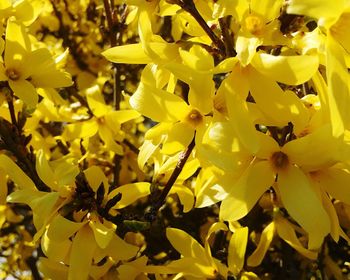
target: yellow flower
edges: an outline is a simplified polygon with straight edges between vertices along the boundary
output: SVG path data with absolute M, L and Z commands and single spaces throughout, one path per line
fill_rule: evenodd
M 123 141 L 124 135 L 123 131 L 121 129 L 121 124 L 139 117 L 139 113 L 133 110 L 122 110 L 116 111 L 110 106 L 106 105 L 102 94 L 98 85 L 89 88 L 85 91 L 88 104 L 93 114 L 93 115 L 90 119 L 77 122 L 66 125 L 65 130 L 62 136 L 67 142 L 78 138 L 88 138 L 92 137 L 98 133 L 101 139 L 105 144 L 108 150 L 118 154 L 123 154 L 123 149 L 120 143 Z
M 143 115 L 152 119 L 152 120 L 160 123 L 147 132 L 146 139 L 151 139 L 163 135 L 167 135 L 167 138 L 163 145 L 162 151 L 167 154 L 173 154 L 186 148 L 190 143 L 195 135 L 195 131 L 202 131 L 205 127 L 209 117 L 204 116 L 210 112 L 212 105 L 211 99 L 203 98 L 199 98 L 198 93 L 194 92 L 190 93 L 189 105 L 180 97 L 170 92 L 157 88 L 155 82 L 153 75 L 154 70 L 156 66 L 151 64 L 146 66 L 143 72 L 141 82 L 136 91 L 130 99 L 130 103 L 132 107 Z
M 350 115 L 346 104 L 350 103 L 350 94 L 348 68 L 344 57 L 349 56 L 350 48 L 350 42 L 347 30 L 348 30 L 350 21 L 350 7 L 348 1 L 337 0 L 331 3 L 324 0 L 313 0 L 307 1 L 293 0 L 288 2 L 287 12 L 293 14 L 302 14 L 317 19 L 320 30 L 323 30 L 326 35 L 325 49 L 326 59 L 326 72 L 328 87 L 328 91 L 325 97 L 327 107 L 329 111 L 329 119 L 333 128 L 333 134 L 338 137 L 344 133 L 344 129 L 349 129 L 350 121 Z
M 23 100 L 29 108 L 34 108 L 38 101 L 38 96 L 36 88 L 57 88 L 70 86 L 72 82 L 70 74 L 61 70 L 56 67 L 56 63 L 48 49 L 43 48 L 32 50 L 30 39 L 23 24 L 17 22 L 10 18 L 7 23 L 4 56 L 4 63 L 0 63 L 0 81 L 7 81 L 10 87 L 16 96 Z
M 243 158 L 237 157 L 237 152 L 232 149 L 232 145 L 222 146 L 228 153 L 231 148 L 232 157 L 244 163 L 234 170 L 230 169 L 232 165 L 226 166 L 225 173 L 217 183 L 223 188 L 221 195 L 215 194 L 223 200 L 220 209 L 220 217 L 225 220 L 236 220 L 245 216 L 255 204 L 262 194 L 272 186 L 276 191 L 288 213 L 304 228 L 309 235 L 309 248 L 314 249 L 318 248 L 327 234 L 331 231 L 331 218 L 325 208 L 321 193 L 325 191 L 314 184 L 311 175 L 322 170 L 327 170 L 340 160 L 337 148 L 338 141 L 331 136 L 330 126 L 325 126 L 304 137 L 293 140 L 280 147 L 270 136 L 257 132 L 257 136 L 261 145 L 259 150 L 255 156 L 246 154 Z M 226 138 L 230 133 L 230 127 L 220 126 L 213 126 L 210 134 L 215 136 L 217 141 Z M 221 166 L 225 167 L 225 161 Z M 342 190 L 342 184 L 338 188 Z
M 20 21 L 27 26 L 33 23 L 39 15 L 42 10 L 42 6 L 44 5 L 44 0 L 21 0 L 17 1 L 9 0 L 0 0 L 0 17 L 2 20 L 14 16 L 16 20 Z
M 317 257 L 317 253 L 313 251 L 307 250 L 302 244 L 298 238 L 296 234 L 295 225 L 293 225 L 279 214 L 276 214 L 273 221 L 265 227 L 260 237 L 260 239 L 256 249 L 249 257 L 247 261 L 247 265 L 254 267 L 260 265 L 273 239 L 276 234 L 301 254 L 307 258 L 315 260 Z

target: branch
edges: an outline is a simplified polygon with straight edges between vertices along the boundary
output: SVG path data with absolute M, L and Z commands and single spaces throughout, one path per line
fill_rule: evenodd
M 147 220 L 154 220 L 156 216 L 156 214 L 160 208 L 164 203 L 166 198 L 181 172 L 185 164 L 192 152 L 195 146 L 195 136 L 185 151 L 180 155 L 179 160 L 174 170 L 161 193 L 158 198 L 156 203 L 152 206 L 152 208 L 148 214 L 147 212 L 146 219 Z
M 237 54 L 234 48 L 233 35 L 232 37 L 231 31 L 229 27 L 229 24 L 231 20 L 231 16 L 227 16 L 229 17 L 221 18 L 219 20 L 220 28 L 222 32 L 223 40 L 225 46 L 226 56 L 229 57 L 233 57 Z
M 182 9 L 191 14 L 198 23 L 210 38 L 214 44 L 215 44 L 222 54 L 225 54 L 225 46 L 223 42 L 217 37 L 213 31 L 207 24 L 197 9 L 193 1 L 194 0 L 181 0 L 183 1 L 178 0 L 172 1 L 167 1 L 171 3 L 173 2 L 180 6 Z

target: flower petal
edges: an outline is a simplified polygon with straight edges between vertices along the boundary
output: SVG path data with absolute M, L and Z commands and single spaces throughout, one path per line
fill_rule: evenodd
M 108 246 L 104 249 L 105 253 L 113 258 L 114 261 L 117 262 L 120 260 L 126 260 L 131 258 L 135 256 L 139 249 L 139 248 L 130 244 L 129 244 L 115 234 L 113 234 L 111 242 L 109 242 Z
M 228 185 L 227 189 L 232 189 L 229 195 L 222 203 L 220 209 L 220 218 L 229 221 L 235 221 L 245 216 L 253 207 L 261 196 L 273 183 L 275 179 L 275 175 L 267 161 L 260 161 L 262 162 L 252 163 L 247 169 L 238 181 L 239 182 L 233 183 L 232 181 L 224 182 L 218 182 L 218 184 L 222 183 Z
M 295 230 L 291 224 L 285 219 L 281 217 L 277 217 L 275 221 L 278 234 L 281 238 L 301 254 L 307 258 L 315 260 L 317 257 L 317 252 L 308 250 L 302 246 L 302 245 L 297 237 Z
M 110 48 L 101 53 L 104 57 L 110 61 L 115 63 L 138 64 L 147 64 L 152 62 L 152 59 L 148 56 L 146 55 L 144 51 L 141 43 L 137 43 L 135 44 L 131 44 Z M 163 44 L 159 44 L 159 45 L 162 49 L 166 46 Z M 163 54 L 162 50 L 160 53 Z
M 183 212 L 186 213 L 190 211 L 193 208 L 194 204 L 195 201 L 193 192 L 187 187 L 186 186 L 178 185 L 174 185 L 171 189 L 170 193 L 176 193 L 178 196 L 180 200 L 180 202 L 183 206 Z
M 252 266 L 253 267 L 260 265 L 273 239 L 276 228 L 275 222 L 271 222 L 267 227 L 266 226 L 262 233 L 257 247 L 253 253 L 253 254 L 249 256 L 247 262 L 248 266 Z
M 209 266 L 209 263 L 206 257 L 207 255 L 204 248 L 200 245 L 198 241 L 184 231 L 181 230 L 176 228 L 167 228 L 166 230 L 166 234 L 167 238 L 172 245 L 183 257 L 190 258 L 198 259 L 198 263 L 204 264 L 208 264 Z
M 64 242 L 62 241 L 67 240 L 82 227 L 87 223 L 87 221 L 83 222 L 80 223 L 71 221 L 65 218 L 60 215 L 56 215 L 50 223 L 47 233 L 48 238 L 55 241 L 60 242 Z
M 70 263 L 69 271 L 68 280 L 73 280 L 80 279 L 84 280 L 88 279 L 90 268 L 92 264 L 93 253 L 94 253 L 96 247 L 96 243 L 91 229 L 86 225 L 78 231 L 76 235 L 73 240 L 70 257 Z
M 276 56 L 264 53 L 259 53 L 254 56 L 252 63 L 256 70 L 272 79 L 277 81 L 283 83 L 290 85 L 298 85 L 303 83 L 309 80 L 316 72 L 318 68 L 319 62 L 318 56 L 314 55 L 292 56 Z
M 4 59 L 6 68 L 12 68 L 16 69 L 24 67 L 20 64 L 22 63 L 26 55 L 31 49 L 31 45 L 29 37 L 25 29 L 24 25 L 17 22 L 11 19 L 9 19 L 7 23 L 6 34 L 5 56 Z M 28 64 L 26 67 L 30 67 Z
M 287 143 L 286 145 L 282 147 L 282 151 L 287 154 L 291 162 L 296 164 L 306 170 L 310 171 L 319 169 L 333 165 L 336 161 L 338 157 L 338 150 L 339 144 L 336 139 L 334 139 L 331 133 L 329 125 L 321 127 L 312 133 L 301 138 L 296 139 Z
M 89 224 L 90 227 L 93 231 L 95 239 L 97 244 L 101 249 L 105 249 L 111 241 L 113 237 L 115 229 L 113 228 L 108 228 L 100 222 L 98 221 L 90 221 Z
M 112 199 L 114 197 L 120 192 L 122 196 L 120 201 L 113 207 L 111 208 L 116 209 L 120 209 L 125 207 L 133 203 L 140 198 L 144 197 L 150 194 L 150 183 L 146 182 L 139 182 L 137 183 L 127 184 L 119 187 L 114 190 L 108 194 L 108 199 Z
M 229 119 L 236 134 L 240 139 L 242 144 L 252 153 L 254 153 L 258 150 L 259 146 L 258 140 L 256 137 L 256 130 L 254 126 L 253 121 L 249 112 L 247 104 L 245 100 L 247 96 L 249 90 L 247 81 L 244 75 L 241 74 L 239 67 L 235 67 L 231 73 L 228 78 L 223 81 L 219 89 L 219 93 L 223 91 L 225 96 L 226 104 L 228 111 Z
M 21 188 L 29 190 L 36 190 L 36 187 L 32 180 L 19 168 L 17 164 L 14 163 L 12 159 L 11 159 L 7 156 L 1 153 L 0 158 L 0 168 L 5 171 L 5 172 L 13 182 L 19 186 Z
M 183 122 L 178 122 L 171 126 L 170 130 L 168 132 L 168 136 L 166 140 L 163 144 L 162 151 L 165 154 L 173 154 L 180 151 L 185 149 L 190 143 L 192 140 L 194 136 L 194 129 L 190 126 L 187 124 Z
M 44 150 L 39 150 L 37 153 L 36 164 L 36 168 L 38 175 L 43 182 L 53 190 L 57 191 L 57 181 L 55 181 L 55 175 L 49 163 L 46 158 L 46 156 L 43 151 Z
M 38 102 L 38 95 L 36 90 L 32 83 L 26 80 L 17 80 L 15 81 L 9 80 L 9 85 L 13 91 L 16 96 L 23 100 L 26 105 L 31 109 L 35 108 Z
M 323 171 L 318 172 L 315 174 L 316 178 L 315 178 L 321 185 L 325 190 L 328 193 L 334 198 L 335 198 L 350 205 L 350 174 L 349 170 L 337 168 L 338 167 L 334 167 Z
M 228 266 L 230 270 L 234 275 L 238 275 L 241 270 L 243 269 L 245 259 L 246 247 L 247 249 L 248 236 L 249 230 L 248 232 L 248 227 L 244 227 L 240 228 L 237 228 L 233 234 L 230 240 L 228 250 Z
M 93 136 L 97 133 L 98 129 L 98 125 L 97 120 L 93 118 L 93 119 L 86 121 L 82 121 L 74 123 L 68 124 L 65 128 L 64 132 L 62 136 L 64 139 L 68 141 L 77 139 L 82 138 L 88 138 Z
M 347 67 L 345 62 L 344 55 L 344 51 L 340 45 L 330 36 L 327 40 L 327 52 L 326 56 L 327 60 L 327 66 L 326 70 L 328 85 L 328 107 L 329 105 L 330 118 L 333 130 L 333 135 L 337 137 L 344 133 L 344 128 L 349 128 L 350 120 L 350 112 L 348 109 L 348 105 L 346 105 L 350 103 L 349 75 Z
M 302 0 L 289 0 L 287 7 L 287 13 L 291 14 L 304 15 L 318 19 L 323 17 L 327 18 L 328 17 L 338 17 L 341 12 L 344 6 L 344 0 L 337 0 L 330 2 L 326 0 L 310 0 L 306 1 Z
M 304 228 L 309 235 L 309 249 L 318 249 L 321 245 L 325 236 L 330 232 L 330 221 L 328 215 L 322 205 L 321 199 L 308 180 L 305 174 L 297 167 L 291 164 L 285 172 L 279 172 L 278 184 L 278 188 L 280 192 L 283 205 L 291 216 L 293 218 Z
M 132 108 L 136 110 L 143 115 L 150 118 L 155 121 L 160 122 L 174 122 L 183 118 L 190 112 L 190 108 L 183 99 L 176 95 L 149 85 L 143 84 L 145 83 L 140 83 L 136 91 L 130 99 L 130 104 Z

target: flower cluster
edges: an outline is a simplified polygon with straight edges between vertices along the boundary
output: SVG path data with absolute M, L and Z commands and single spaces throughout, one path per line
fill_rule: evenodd
M 1 277 L 14 276 L 25 280 L 29 273 L 35 279 L 238 279 L 343 279 L 350 274 L 349 261 L 350 223 L 350 83 L 348 70 L 350 63 L 350 2 L 342 0 L 236 0 L 110 0 L 98 1 L 0 0 L 0 181 L 0 242 L 4 252 L 0 263 Z

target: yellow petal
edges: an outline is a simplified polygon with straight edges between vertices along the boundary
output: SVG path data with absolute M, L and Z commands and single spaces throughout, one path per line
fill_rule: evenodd
M 68 87 L 72 85 L 73 85 L 72 77 L 70 73 L 60 70 L 52 69 L 52 70 L 41 73 L 38 75 L 32 75 L 32 83 L 36 86 L 34 87 L 49 88 L 55 88 Z
M 347 10 L 342 13 L 335 24 L 331 26 L 330 31 L 330 32 L 340 45 L 345 49 L 348 54 L 350 53 L 350 40 L 347 32 L 347 28 L 345 27 L 349 26 L 350 21 L 349 23 L 350 18 L 349 7 Z
M 105 249 L 106 254 L 112 257 L 115 262 L 117 262 L 120 260 L 126 260 L 131 258 L 135 256 L 139 249 L 138 247 L 129 244 L 115 234 L 113 234 L 111 242 L 110 241 L 108 245 Z
M 68 254 L 72 242 L 71 241 L 67 239 L 62 241 L 63 242 L 58 242 L 57 240 L 53 240 L 48 237 L 47 232 L 45 232 L 41 239 L 41 250 L 42 248 L 44 254 L 51 260 L 59 262 L 64 261 L 65 261 Z
M 68 277 L 68 267 L 64 264 L 59 262 L 55 262 L 46 258 L 40 257 L 39 260 L 40 260 L 38 265 L 40 270 L 44 275 L 46 277 L 50 279 L 55 280 L 67 279 Z
M 256 154 L 257 157 L 263 159 L 269 159 L 272 155 L 275 152 L 277 152 L 281 149 L 275 139 L 271 137 L 271 136 L 261 132 L 256 131 L 256 137 L 259 139 L 260 147 L 257 153 Z
M 115 63 L 138 64 L 147 64 L 152 62 L 151 58 L 146 55 L 144 51 L 141 43 L 136 43 L 138 44 L 131 44 L 120 46 L 115 47 L 108 49 L 101 53 L 104 57 L 110 61 Z M 159 46 L 164 48 L 166 46 L 164 45 L 159 44 Z M 164 52 L 160 52 L 161 54 Z
M 43 151 L 44 150 L 40 150 L 37 152 L 36 165 L 36 169 L 39 176 L 42 181 L 53 190 L 58 190 L 57 187 L 57 181 L 55 181 L 55 175 L 46 158 L 46 156 Z
M 36 187 L 32 180 L 12 161 L 9 157 L 1 153 L 0 158 L 0 168 L 5 171 L 5 173 L 9 176 L 11 180 L 21 188 L 29 190 L 36 190 Z
M 183 212 L 186 213 L 190 211 L 193 208 L 195 199 L 194 200 L 194 195 L 192 191 L 188 188 L 185 186 L 178 185 L 174 185 L 171 189 L 170 193 L 176 193 L 178 196 L 182 205 L 183 205 Z
M 327 18 L 328 17 L 337 17 L 340 13 L 344 6 L 344 1 L 340 0 L 336 0 L 332 2 L 325 0 L 310 0 L 306 1 L 300 0 L 292 0 L 288 2 L 287 9 L 287 13 L 291 14 L 304 15 L 318 19 L 323 17 Z
M 113 124 L 114 122 L 114 125 L 119 124 L 121 124 L 137 118 L 141 115 L 136 111 L 134 110 L 120 110 L 118 111 L 112 111 L 108 113 L 105 117 L 106 120 L 108 124 Z
M 278 234 L 281 238 L 296 250 L 304 256 L 310 259 L 316 260 L 317 256 L 317 252 L 308 250 L 302 246 L 302 245 L 296 235 L 295 230 L 291 224 L 285 219 L 281 217 L 277 217 L 275 221 Z
M 229 221 L 235 221 L 245 216 L 253 207 L 260 197 L 273 183 L 275 179 L 275 175 L 267 161 L 260 161 L 262 162 L 253 163 L 247 169 L 241 177 L 236 183 L 232 183 L 232 181 L 224 182 L 218 182 L 218 184 L 228 184 L 227 189 L 231 189 L 229 196 L 222 202 L 220 209 L 220 218 Z
M 314 55 L 294 56 L 276 56 L 264 53 L 259 53 L 254 56 L 252 63 L 256 70 L 274 80 L 283 83 L 290 85 L 298 85 L 303 83 L 309 80 L 316 72 L 318 68 L 319 62 L 318 56 Z
M 97 192 L 98 189 L 102 182 L 106 191 L 108 188 L 108 182 L 106 177 L 100 167 L 96 166 L 92 166 L 85 170 L 84 169 L 84 173 L 86 178 L 88 182 L 90 187 L 92 188 L 94 192 Z
M 202 142 L 197 148 L 199 156 L 202 154 L 205 159 L 208 160 L 218 167 L 224 170 L 231 171 L 238 171 L 246 167 L 252 159 L 252 155 L 250 151 L 245 149 L 244 144 L 238 139 L 237 135 L 234 131 L 233 127 L 233 121 L 231 122 L 215 122 L 210 124 Z
M 0 61 L 0 81 L 7 81 L 9 79 L 7 75 L 6 74 L 6 70 L 3 64 Z M 1 40 L 0 42 L 0 49 L 1 47 Z M 1 50 L 0 53 L 2 53 Z
M 5 57 L 4 57 L 6 68 L 13 68 L 18 69 L 18 68 L 26 55 L 31 49 L 30 41 L 26 31 L 24 25 L 17 22 L 13 20 L 8 20 L 7 25 L 6 32 L 6 36 Z M 26 67 L 30 67 L 28 64 Z
M 35 88 L 32 83 L 26 80 L 20 80 L 22 79 L 14 81 L 10 80 L 8 81 L 9 85 L 13 91 L 16 96 L 18 97 L 31 109 L 35 108 L 38 102 L 38 95 Z
M 250 266 L 254 267 L 260 265 L 273 239 L 275 231 L 275 223 L 273 222 L 266 227 L 265 228 L 262 233 L 257 247 L 253 253 L 253 254 L 249 256 L 247 262 L 248 266 Z
M 252 59 L 256 53 L 256 48 L 262 44 L 262 40 L 261 38 L 253 37 L 249 37 L 242 34 L 240 35 L 242 36 L 238 36 L 236 43 L 236 47 L 237 55 L 240 61 L 242 66 L 246 66 L 251 63 Z
M 111 269 L 114 264 L 114 262 L 109 258 L 107 258 L 107 261 L 101 265 L 93 265 L 90 270 L 89 275 L 95 280 L 102 279 L 104 275 L 106 275 L 110 269 Z
M 69 271 L 68 280 L 74 280 L 78 279 L 87 280 L 92 262 L 93 255 L 96 245 L 95 239 L 91 229 L 87 226 L 82 227 L 76 235 L 73 240 L 70 257 L 70 263 Z
M 196 196 L 195 205 L 196 208 L 200 208 L 209 206 L 221 201 L 227 197 L 228 193 L 224 188 L 216 183 L 217 179 L 214 175 L 210 168 L 202 169 L 196 179 L 195 188 L 195 198 Z
M 316 173 L 316 180 L 320 182 L 320 183 L 327 193 L 329 193 L 332 197 L 337 199 L 350 205 L 350 173 L 348 170 L 335 167 L 322 171 Z
M 305 170 L 316 170 L 333 165 L 335 163 L 338 156 L 338 143 L 331 134 L 330 127 L 326 125 L 326 126 L 321 127 L 312 133 L 301 138 L 296 139 L 287 143 L 286 145 L 282 147 L 282 151 L 287 154 L 291 162 L 295 163 L 300 166 Z
M 341 232 L 341 228 L 339 222 L 338 215 L 332 202 L 330 197 L 326 193 L 322 191 L 321 193 L 323 205 L 329 217 L 331 224 L 331 229 L 330 234 L 334 241 L 338 242 Z
M 88 103 L 89 107 L 97 118 L 99 118 L 105 115 L 112 108 L 105 104 L 105 101 L 100 89 L 98 85 L 96 85 L 90 88 L 89 88 L 85 91 L 86 99 Z
M 99 125 L 99 128 L 98 133 L 101 139 L 105 144 L 107 149 L 114 152 L 115 153 L 121 155 L 123 154 L 123 148 L 120 144 L 115 141 L 115 136 L 111 130 L 107 125 L 101 124 L 103 125 Z
M 48 220 L 51 216 L 55 206 L 59 198 L 59 193 L 55 192 L 51 192 L 53 193 L 47 193 L 42 196 L 30 201 L 28 204 L 32 209 L 33 211 L 33 221 L 36 228 L 38 232 L 40 231 L 42 227 L 45 227 Z
M 155 121 L 160 122 L 174 122 L 180 119 L 185 117 L 190 111 L 189 107 L 183 99 L 176 95 L 147 85 L 142 83 L 141 82 L 136 91 L 130 99 L 130 103 L 132 108 L 136 110 L 143 115 L 150 118 Z
M 333 130 L 333 135 L 338 137 L 344 133 L 344 128 L 349 128 L 350 120 L 350 113 L 347 105 L 350 101 L 349 78 L 349 74 L 347 68 L 344 57 L 344 51 L 340 45 L 330 36 L 327 41 L 327 69 L 328 93 L 328 103 L 330 115 L 330 118 Z
M 139 148 L 139 152 L 137 160 L 139 168 L 140 168 L 142 171 L 147 162 L 155 152 L 157 149 L 159 145 L 155 145 L 151 140 L 147 140 L 147 138 L 143 143 L 141 147 Z
M 236 230 L 233 234 L 230 240 L 228 250 L 228 265 L 230 270 L 234 275 L 238 275 L 239 273 L 242 269 L 244 265 L 245 255 L 248 239 L 248 227 L 237 228 Z
M 82 138 L 88 138 L 93 136 L 97 133 L 98 129 L 98 124 L 96 120 L 97 119 L 90 119 L 92 120 L 78 122 L 76 123 L 68 124 L 65 128 L 64 132 L 62 136 L 64 139 L 68 141 L 77 139 Z
M 214 63 L 212 55 L 211 55 L 203 48 L 198 45 L 193 45 L 190 49 L 189 51 L 182 49 L 179 50 L 180 56 L 183 61 L 184 64 L 197 71 L 209 71 L 214 67 Z
M 90 220 L 89 225 L 93 231 L 95 238 L 97 244 L 100 248 L 105 249 L 111 241 L 113 237 L 115 228 L 108 228 L 104 225 L 98 221 L 91 221 Z
M 239 68 L 235 67 L 231 73 L 228 78 L 223 81 L 219 89 L 219 93 L 223 91 L 225 98 L 229 116 L 232 126 L 236 134 L 240 139 L 242 144 L 252 153 L 254 153 L 258 150 L 259 146 L 258 140 L 256 137 L 256 130 L 254 126 L 253 121 L 249 113 L 246 101 L 245 100 L 247 96 L 249 90 L 247 81 L 241 73 Z
M 127 184 L 119 187 L 114 190 L 108 194 L 108 199 L 112 199 L 114 197 L 120 192 L 122 196 L 120 201 L 112 208 L 116 209 L 120 209 L 125 207 L 133 203 L 140 198 L 144 197 L 150 194 L 150 183 L 146 182 L 139 182 L 137 183 Z
M 278 183 L 278 188 L 280 192 L 283 205 L 291 216 L 294 219 L 304 228 L 309 235 L 309 249 L 318 249 L 321 245 L 325 236 L 330 232 L 330 221 L 328 215 L 324 209 L 320 198 L 317 193 L 313 188 L 305 174 L 297 167 L 291 164 L 285 172 L 279 172 Z
M 211 266 L 206 263 L 201 263 L 199 259 L 197 258 L 189 258 L 185 257 L 178 260 L 173 261 L 166 267 L 173 269 L 173 273 L 178 273 L 179 271 L 188 277 L 185 278 L 192 279 L 187 276 L 192 276 L 196 279 L 214 279 L 215 276 L 217 271 L 216 268 L 215 268 Z
M 184 257 L 198 259 L 198 263 L 205 264 L 205 263 L 209 264 L 207 259 L 206 256 L 206 252 L 204 248 L 198 243 L 199 242 L 185 232 L 179 229 L 175 228 L 167 228 L 166 230 L 166 234 L 167 238 L 175 249 Z
M 263 113 L 272 120 L 279 126 L 284 126 L 295 119 L 299 120 L 299 108 L 303 108 L 303 106 L 298 98 L 292 96 L 291 93 L 284 92 L 275 81 L 266 76 L 264 76 L 255 70 L 251 68 L 249 72 L 249 81 L 251 93 L 258 106 Z
M 259 15 L 263 15 L 266 22 L 268 22 L 279 17 L 280 15 L 280 10 L 282 9 L 283 1 L 284 0 L 267 0 L 263 1 L 257 0 L 251 0 L 250 5 L 250 10 L 254 13 L 258 14 Z
M 83 222 L 80 223 L 71 221 L 65 218 L 60 215 L 56 215 L 50 223 L 50 225 L 47 232 L 47 236 L 52 240 L 59 242 L 63 242 L 63 241 L 68 239 L 76 232 L 81 228 L 87 223 L 87 221 Z
M 162 152 L 166 154 L 173 154 L 180 151 L 184 150 L 190 143 L 192 140 L 194 136 L 194 129 L 186 123 L 182 122 L 177 122 L 172 126 L 168 132 L 168 136 L 165 142 L 163 143 Z
M 213 73 L 216 74 L 230 72 L 235 66 L 239 61 L 236 57 L 231 57 L 227 58 L 221 62 L 214 68 Z

